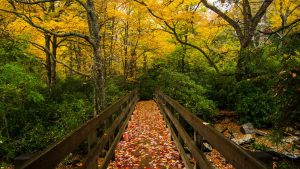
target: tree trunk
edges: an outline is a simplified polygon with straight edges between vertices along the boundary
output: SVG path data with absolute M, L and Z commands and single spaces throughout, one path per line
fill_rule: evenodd
M 127 80 L 128 74 L 128 59 L 127 61 L 128 53 L 128 33 L 129 25 L 128 20 L 125 25 L 125 29 L 124 32 L 125 30 L 124 41 L 124 80 Z
M 50 80 L 52 80 L 51 76 L 52 78 L 51 64 L 52 66 L 51 61 L 50 45 L 51 36 L 47 34 L 45 34 L 45 48 L 49 51 L 45 51 L 46 57 L 46 62 L 47 78 L 47 82 L 49 87 L 51 87 L 52 81 Z
M 72 77 L 73 75 L 73 69 L 72 71 L 73 67 L 73 54 L 70 55 L 70 60 L 69 65 L 70 63 L 69 73 L 69 77 Z
M 87 0 L 86 3 L 88 21 L 89 31 L 91 39 L 91 43 L 93 50 L 93 70 L 94 90 L 94 115 L 98 114 L 104 108 L 105 104 L 104 76 L 103 69 L 103 64 L 101 54 L 100 42 L 100 38 L 99 34 L 100 28 L 94 5 L 94 1 L 92 0 Z
M 137 67 L 136 58 L 136 52 L 134 51 L 131 52 L 130 67 L 130 77 L 134 79 L 136 79 L 136 71 Z
M 248 72 L 247 68 L 247 64 L 248 60 L 247 57 L 251 57 L 248 55 L 251 55 L 252 47 L 250 46 L 246 46 L 248 47 L 240 48 L 240 50 L 238 56 L 236 72 L 236 79 L 239 81 L 243 80 L 246 76 L 246 75 L 250 73 L 251 72 Z
M 144 73 L 146 73 L 148 70 L 147 59 L 147 55 L 146 54 L 142 55 L 144 56 L 143 59 L 144 59 L 143 64 Z
M 76 62 L 77 68 L 76 66 L 77 71 L 81 71 L 81 63 L 82 65 L 81 60 L 81 51 L 79 45 L 74 45 L 75 52 L 75 56 Z
M 8 121 L 5 113 L 4 112 L 2 116 L 4 124 L 4 125 L 6 136 L 9 140 L 10 139 L 10 135 L 8 125 Z
M 182 50 L 183 48 L 181 59 L 181 64 L 180 62 L 181 67 L 180 65 L 181 71 L 183 74 L 185 71 L 185 60 L 186 56 L 187 46 L 184 44 L 182 44 Z M 184 42 L 187 43 L 187 36 L 186 34 L 184 37 Z M 187 30 L 186 33 L 187 34 Z
M 51 69 L 51 86 L 53 86 L 56 82 L 56 65 L 57 49 L 57 37 L 55 36 L 53 36 L 52 45 L 52 54 Z
M 108 75 L 111 75 L 112 71 L 112 61 L 114 54 L 114 48 L 115 42 L 114 44 L 115 28 L 115 18 L 112 19 L 111 32 L 110 44 L 109 55 L 107 68 L 108 70 Z
M 94 60 L 93 70 L 94 88 L 94 105 L 95 103 L 94 115 L 98 114 L 104 107 L 105 105 L 105 96 L 104 85 L 104 81 L 103 64 L 101 62 L 100 49 L 101 51 L 100 47 L 96 46 L 95 46 L 93 50 Z
M 106 43 L 106 30 L 107 32 L 106 27 L 106 25 L 104 25 L 104 31 L 102 37 L 102 45 L 103 61 L 104 80 L 105 79 L 107 78 L 107 60 L 106 49 L 106 45 L 105 47 Z

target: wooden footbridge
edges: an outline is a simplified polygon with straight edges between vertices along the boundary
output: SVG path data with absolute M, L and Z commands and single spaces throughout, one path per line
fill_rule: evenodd
M 82 160 L 82 165 L 77 168 L 90 169 L 94 169 L 99 168 L 104 169 L 108 167 L 110 161 L 114 155 L 114 151 L 126 128 L 136 104 L 139 99 L 137 91 L 132 91 L 126 96 L 122 98 L 115 103 L 104 110 L 98 115 L 94 117 L 68 135 L 62 140 L 52 145 L 43 151 L 37 154 L 33 157 L 16 165 L 16 169 L 53 169 L 80 146 L 85 145 L 87 150 L 86 156 Z M 181 158 L 185 165 L 185 168 L 190 169 L 194 168 L 209 169 L 213 168 L 211 164 L 206 158 L 203 152 L 203 140 L 205 140 L 215 149 L 221 153 L 228 162 L 238 169 L 262 169 L 267 168 L 265 164 L 234 143 L 210 126 L 204 124 L 202 120 L 190 112 L 176 101 L 159 91 L 154 94 L 154 98 L 163 116 L 168 128 L 180 154 Z M 98 167 L 97 159 L 102 154 L 104 161 Z M 187 131 L 184 126 L 188 125 L 193 131 Z M 195 164 L 190 162 L 195 160 Z

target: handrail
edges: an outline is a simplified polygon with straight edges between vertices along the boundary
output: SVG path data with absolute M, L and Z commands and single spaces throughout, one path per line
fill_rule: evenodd
M 114 146 L 111 142 L 112 139 L 114 141 L 120 139 L 120 135 L 124 132 L 124 128 L 125 128 L 135 105 L 138 99 L 138 95 L 137 91 L 132 91 L 127 95 L 122 98 L 115 103 L 105 109 L 100 113 L 86 122 L 75 130 L 69 134 L 62 140 L 50 146 L 40 153 L 24 163 L 19 169 L 52 169 L 56 167 L 66 156 L 77 148 L 84 140 L 88 140 L 89 144 L 89 151 L 83 164 L 83 168 L 97 168 L 97 158 L 100 153 L 104 147 L 108 144 L 109 149 L 114 149 L 115 145 Z M 103 124 L 108 122 L 111 121 L 109 128 L 104 132 L 100 139 L 97 138 L 97 130 L 104 128 Z M 114 134 L 119 126 L 117 137 L 114 137 Z M 113 113 L 118 113 L 118 116 L 114 119 Z M 111 159 L 107 159 L 108 161 Z
M 243 149 L 217 131 L 213 127 L 204 124 L 202 120 L 195 115 L 190 112 L 176 101 L 163 93 L 159 91 L 155 91 L 155 97 L 157 102 L 162 112 L 166 118 L 167 123 L 171 126 L 171 130 L 174 130 L 173 125 L 179 134 L 176 137 L 183 139 L 184 143 L 190 150 L 193 156 L 196 161 L 198 166 L 201 166 L 205 168 L 210 168 L 210 166 L 207 162 L 206 158 L 200 150 L 202 145 L 198 145 L 198 147 L 195 145 L 199 144 L 198 141 L 194 142 L 190 142 L 193 141 L 183 128 L 180 123 L 173 114 L 175 110 L 179 115 L 182 118 L 193 128 L 195 132 L 201 139 L 205 138 L 209 143 L 225 157 L 227 161 L 235 167 L 239 169 L 266 169 L 266 166 Z M 174 109 L 173 113 L 170 109 Z

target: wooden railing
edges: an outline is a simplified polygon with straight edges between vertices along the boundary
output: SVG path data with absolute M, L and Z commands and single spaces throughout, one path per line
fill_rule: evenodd
M 83 161 L 83 165 L 80 168 L 96 169 L 98 166 L 97 160 L 100 154 L 106 146 L 108 149 L 105 154 L 104 160 L 100 168 L 102 169 L 107 168 L 108 164 L 114 153 L 114 149 L 121 137 L 126 127 L 132 113 L 134 109 L 135 105 L 138 100 L 138 96 L 137 91 L 132 91 L 126 96 L 117 101 L 116 103 L 110 106 L 84 124 L 68 135 L 62 140 L 43 151 L 27 161 L 18 168 L 23 169 L 53 169 L 71 153 L 82 143 L 87 140 L 88 144 L 88 152 Z
M 190 112 L 176 101 L 159 91 L 156 91 L 155 95 L 155 99 L 163 115 L 169 129 L 170 129 L 172 137 L 176 144 L 180 154 L 185 164 L 186 168 L 190 169 L 195 168 L 208 169 L 213 168 L 211 164 L 203 153 L 203 140 L 205 140 L 223 155 L 229 163 L 231 163 L 235 168 L 240 169 L 263 169 L 267 168 L 264 164 L 255 158 L 243 149 L 217 131 L 213 127 L 204 124 L 202 120 L 195 115 Z M 183 126 L 182 127 L 183 122 L 187 123 L 194 131 L 192 138 L 189 131 L 188 133 Z M 196 163 L 196 165 L 192 164 L 185 151 L 184 147 L 187 147 Z

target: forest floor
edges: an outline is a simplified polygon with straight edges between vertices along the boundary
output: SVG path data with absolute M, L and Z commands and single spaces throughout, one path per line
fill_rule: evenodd
M 280 165 L 284 164 L 288 166 L 287 168 L 294 169 L 300 169 L 299 161 L 300 159 L 300 134 L 299 136 L 300 127 L 296 124 L 292 126 L 286 128 L 280 141 L 277 143 L 274 142 L 274 138 L 272 135 L 273 130 L 265 128 L 260 129 L 254 128 L 254 133 L 250 134 L 246 134 L 241 131 L 242 124 L 238 124 L 238 115 L 233 111 L 220 110 L 214 122 L 213 127 L 220 132 L 226 137 L 230 139 L 238 144 L 245 149 L 252 152 L 265 152 L 273 158 L 273 168 L 276 168 Z M 220 165 L 214 167 L 218 168 L 225 168 L 230 167 L 224 158 L 213 148 L 212 151 L 207 154 L 208 159 L 213 162 L 213 164 L 219 163 Z
M 165 168 L 179 169 L 184 168 L 184 165 L 177 150 L 175 143 L 171 139 L 170 133 L 166 127 L 166 123 L 163 119 L 163 117 L 160 113 L 159 109 L 154 101 L 142 101 L 137 103 L 135 110 L 129 122 L 128 127 L 123 135 L 123 139 L 119 143 L 116 148 L 115 153 L 115 161 L 110 162 L 109 169 L 126 168 L 135 168 L 137 169 L 154 168 L 167 169 Z

